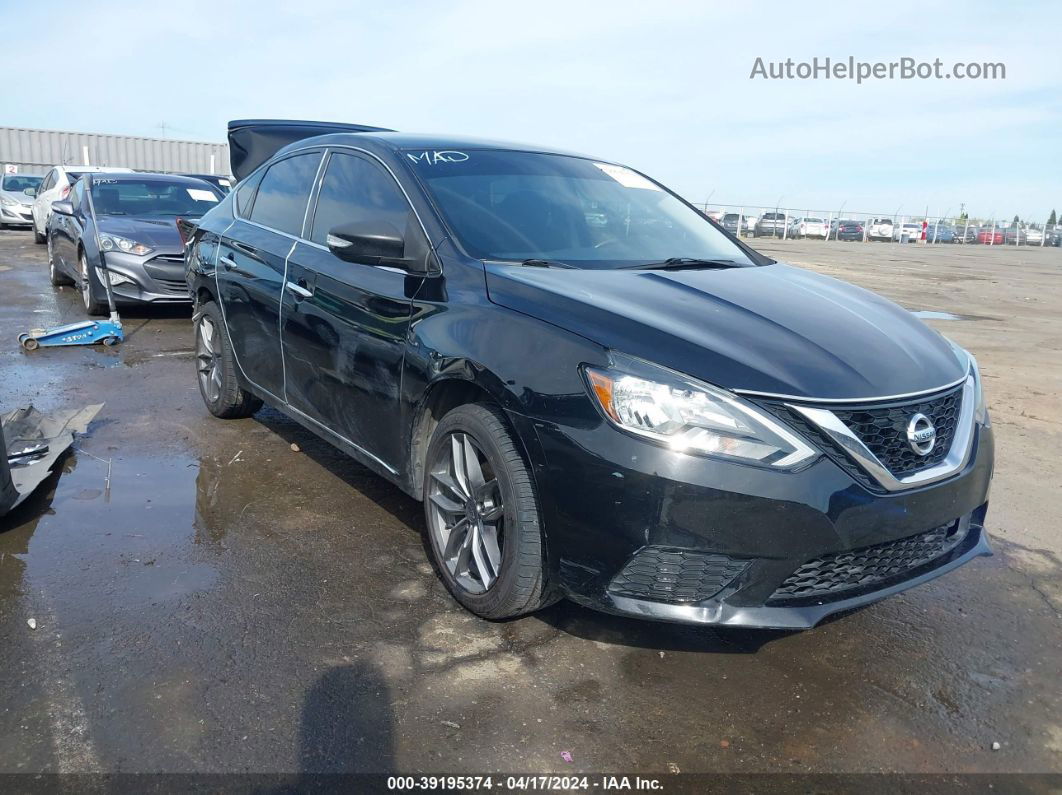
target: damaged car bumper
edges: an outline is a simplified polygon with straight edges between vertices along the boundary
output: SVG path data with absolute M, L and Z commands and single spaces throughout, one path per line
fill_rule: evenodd
M 552 564 L 564 591 L 572 600 L 609 612 L 671 622 L 782 629 L 809 629 L 831 614 L 863 606 L 925 582 L 991 552 L 984 528 L 994 456 L 991 426 L 975 424 L 962 462 L 949 477 L 920 486 L 886 489 L 840 450 L 819 437 L 816 441 L 827 453 L 801 472 L 780 472 L 674 454 L 603 426 L 593 430 L 535 423 L 540 471 L 545 473 L 544 504 L 548 526 L 561 533 Z M 580 472 L 580 483 L 610 484 L 590 491 L 572 484 L 571 472 Z

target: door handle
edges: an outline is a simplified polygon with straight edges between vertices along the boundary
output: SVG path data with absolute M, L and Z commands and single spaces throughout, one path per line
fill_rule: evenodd
M 236 267 L 236 262 L 230 257 L 226 256 L 219 259 L 219 263 L 227 270 L 231 269 Z
M 313 293 L 312 291 L 300 285 L 290 281 L 286 281 L 285 287 L 287 290 L 295 295 L 297 301 L 312 297 Z
M 258 249 L 252 246 L 238 241 L 232 241 L 233 246 L 243 252 L 253 257 L 257 257 L 259 253 Z

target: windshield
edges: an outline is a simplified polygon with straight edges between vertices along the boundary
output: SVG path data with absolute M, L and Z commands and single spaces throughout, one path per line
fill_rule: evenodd
M 173 217 L 180 216 L 190 217 L 201 216 L 217 204 L 222 197 L 216 189 L 206 183 L 170 182 L 159 180 L 135 180 L 102 178 L 92 180 L 92 196 L 94 211 L 99 215 L 153 216 Z
M 746 254 L 700 214 L 646 178 L 626 168 L 569 156 L 495 150 L 474 150 L 469 152 L 418 150 L 403 153 L 439 208 L 466 252 L 480 259 L 521 261 L 535 259 L 559 261 L 583 268 L 618 268 L 657 262 L 676 257 L 731 260 L 742 265 L 755 264 Z
M 43 178 L 38 176 L 14 175 L 5 175 L 0 184 L 0 189 L 5 191 L 20 192 L 28 188 L 36 189 L 41 182 Z

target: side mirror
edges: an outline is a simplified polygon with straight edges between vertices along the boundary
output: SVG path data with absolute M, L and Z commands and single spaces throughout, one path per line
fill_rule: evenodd
M 74 213 L 73 204 L 68 200 L 64 200 L 62 201 L 57 201 L 52 203 L 52 211 L 58 215 L 72 216 Z
M 330 230 L 326 239 L 329 250 L 337 257 L 345 261 L 374 265 L 395 265 L 401 267 L 407 267 L 413 262 L 404 258 L 405 250 L 405 242 L 401 233 L 390 223 L 379 221 L 375 222 L 355 222 L 337 226 Z
M 37 189 L 33 187 L 28 187 L 23 190 L 23 193 L 28 196 L 35 197 L 37 194 Z

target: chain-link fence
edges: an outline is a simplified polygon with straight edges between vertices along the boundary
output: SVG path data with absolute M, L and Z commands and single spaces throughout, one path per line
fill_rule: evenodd
M 918 243 L 925 244 L 977 244 L 993 246 L 1062 246 L 1062 224 L 1040 223 L 946 214 L 940 215 L 903 213 L 902 207 L 890 212 L 848 212 L 843 205 L 832 210 L 819 210 L 777 206 L 744 206 L 714 203 L 694 205 L 733 234 L 749 237 L 769 237 L 781 239 L 810 239 L 826 241 Z

